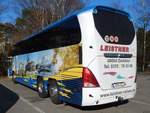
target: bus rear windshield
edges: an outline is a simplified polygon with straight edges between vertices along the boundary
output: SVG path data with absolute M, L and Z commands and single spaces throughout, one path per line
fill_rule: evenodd
M 120 13 L 120 12 L 108 10 L 101 9 L 97 8 L 93 13 L 94 21 L 95 21 L 95 25 L 97 30 L 105 42 L 105 37 L 108 36 L 118 37 L 118 41 L 117 42 L 107 41 L 107 43 L 122 44 L 126 45 L 131 44 L 134 38 L 135 34 L 134 28 L 132 23 L 128 17 L 127 15 L 123 14 Z

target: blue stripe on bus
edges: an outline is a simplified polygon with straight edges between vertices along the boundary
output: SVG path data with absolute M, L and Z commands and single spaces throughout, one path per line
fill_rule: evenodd
M 17 81 L 17 82 L 32 88 L 36 89 L 36 88 L 32 86 L 35 85 L 36 85 L 36 80 L 28 78 L 18 77 L 17 78 L 16 76 L 15 81 Z
M 68 95 L 69 98 L 66 97 L 62 95 L 60 95 L 60 98 L 62 101 L 74 104 L 81 105 L 82 101 L 82 79 L 81 78 L 77 79 L 67 80 L 60 81 L 56 81 L 61 83 L 65 86 L 63 87 L 64 86 L 59 86 L 59 91 L 67 95 Z M 37 85 L 37 83 L 36 79 L 24 78 L 20 77 L 16 77 L 15 80 L 16 81 L 22 84 L 31 88 L 36 89 L 36 87 L 33 87 L 33 85 Z M 44 85 L 47 92 L 48 90 L 48 81 L 44 81 Z M 66 90 L 63 89 L 67 89 L 68 90 L 66 93 Z M 69 92 L 68 92 L 70 89 L 71 93 Z
M 20 77 L 16 77 L 15 80 L 16 81 L 19 83 L 20 83 L 34 89 L 37 89 L 37 80 L 36 79 L 26 78 Z M 47 93 L 48 89 L 48 81 L 46 81 L 48 80 L 44 81 L 44 85 Z
M 78 79 L 66 80 L 61 81 L 62 83 L 65 87 L 60 87 L 60 91 L 66 94 L 67 94 L 68 97 L 62 96 L 60 97 L 63 101 L 74 104 L 79 105 L 81 105 L 82 101 L 82 80 L 83 79 L 79 78 Z M 64 89 L 70 90 L 72 92 L 66 92 Z

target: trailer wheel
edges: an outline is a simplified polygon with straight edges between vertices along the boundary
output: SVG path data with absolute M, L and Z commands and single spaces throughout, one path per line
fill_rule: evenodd
M 37 80 L 37 89 L 38 93 L 41 98 L 45 98 L 49 95 L 48 94 L 45 89 L 44 84 L 43 78 L 42 77 L 38 77 Z
M 61 104 L 62 102 L 59 97 L 58 85 L 57 84 L 56 80 L 49 80 L 49 87 L 48 88 L 51 101 L 55 104 Z

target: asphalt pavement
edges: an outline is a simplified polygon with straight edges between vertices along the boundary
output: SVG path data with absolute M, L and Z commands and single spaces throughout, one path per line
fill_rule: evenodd
M 150 74 L 139 74 L 137 78 L 137 93 L 135 97 L 127 102 L 119 105 L 115 103 L 111 104 L 104 105 L 91 107 L 85 107 L 83 108 L 81 107 L 68 104 L 54 105 L 49 98 L 40 98 L 37 93 L 37 92 L 27 87 L 20 84 L 15 84 L 8 78 L 1 78 L 0 81 L 0 113 L 150 113 Z

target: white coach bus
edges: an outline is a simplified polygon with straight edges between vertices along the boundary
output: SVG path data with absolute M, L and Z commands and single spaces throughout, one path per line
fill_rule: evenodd
M 13 63 L 12 67 L 13 73 L 13 80 L 20 83 L 36 89 L 38 92 L 40 97 L 45 97 L 49 96 L 54 104 L 58 104 L 62 102 L 66 102 L 77 105 L 84 106 L 102 105 L 103 104 L 120 101 L 127 100 L 134 97 L 136 92 L 136 57 L 137 53 L 136 40 L 136 36 L 133 24 L 130 17 L 128 13 L 118 10 L 106 7 L 100 6 L 96 6 L 91 8 L 83 10 L 79 12 L 66 17 L 63 19 L 49 26 L 40 32 L 25 39 L 18 42 L 15 46 L 13 57 Z

